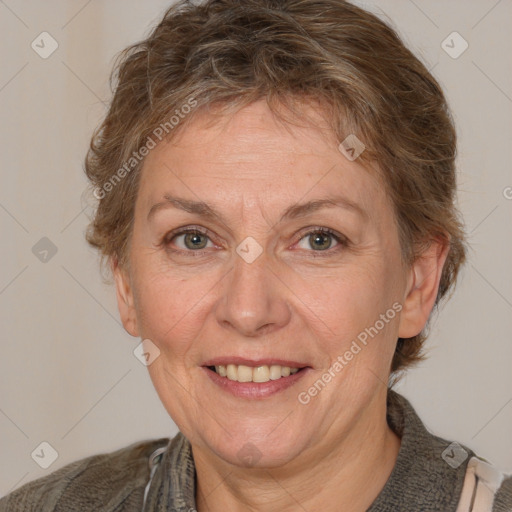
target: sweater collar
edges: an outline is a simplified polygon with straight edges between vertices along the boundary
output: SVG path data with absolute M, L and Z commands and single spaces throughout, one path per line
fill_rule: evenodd
M 458 456 L 466 452 L 465 458 L 458 465 L 451 459 L 452 466 L 443 457 L 449 450 L 450 442 L 434 435 L 428 431 L 407 399 L 394 391 L 389 391 L 387 402 L 387 420 L 390 427 L 401 439 L 401 447 L 394 468 L 383 489 L 367 512 L 396 512 L 418 510 L 425 512 L 456 511 L 464 480 L 466 467 L 470 457 L 474 455 L 470 449 L 459 445 Z
M 456 468 L 451 467 L 442 457 L 443 452 L 447 449 L 450 443 L 429 433 L 407 399 L 390 389 L 388 393 L 387 408 L 387 421 L 391 428 L 401 439 L 401 445 L 395 466 L 383 489 L 367 512 L 395 512 L 417 510 L 424 512 L 433 512 L 455 510 L 461 493 L 467 462 L 473 454 L 468 448 L 462 447 L 468 454 L 467 458 Z M 196 478 L 195 467 L 190 443 L 180 431 L 170 442 L 155 473 L 147 499 L 145 511 L 160 512 L 174 511 L 187 512 L 195 509 Z

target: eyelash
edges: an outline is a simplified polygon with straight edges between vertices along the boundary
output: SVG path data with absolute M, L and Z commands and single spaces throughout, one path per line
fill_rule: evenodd
M 191 257 L 199 257 L 203 256 L 207 249 L 192 250 L 170 249 L 169 247 L 172 241 L 179 236 L 189 234 L 200 234 L 209 238 L 208 231 L 205 229 L 198 226 L 192 226 L 182 229 L 172 231 L 165 235 L 160 245 L 165 247 L 167 250 L 176 254 L 180 254 Z M 338 244 L 337 246 L 321 251 L 316 251 L 312 250 L 306 252 L 312 252 L 314 258 L 319 257 L 327 257 L 332 255 L 342 249 L 348 247 L 348 240 L 343 236 L 328 228 L 322 227 L 315 227 L 302 234 L 296 243 L 300 242 L 304 238 L 310 235 L 319 233 L 331 236 L 335 239 Z

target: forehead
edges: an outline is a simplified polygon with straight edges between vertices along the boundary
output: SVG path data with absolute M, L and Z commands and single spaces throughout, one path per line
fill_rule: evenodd
M 281 210 L 290 204 L 333 195 L 339 195 L 371 212 L 388 206 L 378 169 L 366 169 L 360 162 L 348 160 L 338 149 L 339 142 L 323 117 L 315 109 L 305 105 L 306 113 L 315 123 L 299 118 L 295 124 L 285 124 L 275 117 L 263 100 L 226 116 L 199 112 L 172 140 L 159 143 L 147 157 L 143 167 L 138 200 L 142 208 L 147 211 L 159 200 L 170 194 L 184 196 L 190 199 L 204 201 L 226 211 L 238 204 L 242 197 L 245 205 L 265 203 L 267 209 L 277 208 Z

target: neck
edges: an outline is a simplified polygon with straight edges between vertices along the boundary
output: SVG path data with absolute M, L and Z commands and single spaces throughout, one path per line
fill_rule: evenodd
M 385 398 L 379 398 L 378 407 L 369 406 L 343 439 L 332 439 L 315 449 L 310 449 L 297 459 L 277 468 L 240 468 L 217 458 L 212 459 L 193 449 L 197 478 L 196 504 L 198 512 L 252 511 L 279 512 L 297 511 L 301 506 L 305 510 L 339 511 L 342 504 L 343 509 L 354 511 L 366 511 L 382 490 L 394 467 L 400 446 L 400 438 L 387 426 Z

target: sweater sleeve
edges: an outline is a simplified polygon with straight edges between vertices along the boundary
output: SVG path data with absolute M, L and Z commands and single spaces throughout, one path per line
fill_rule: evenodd
M 497 492 L 494 500 L 492 512 L 512 512 L 512 474 L 508 474 L 505 478 Z
M 0 500 L 0 512 L 86 512 L 90 511 L 121 512 L 136 510 L 138 505 L 142 506 L 144 488 L 149 478 L 148 460 L 153 451 L 169 442 L 168 437 L 155 440 L 139 442 L 110 453 L 96 455 L 73 462 L 48 475 L 25 484 Z

